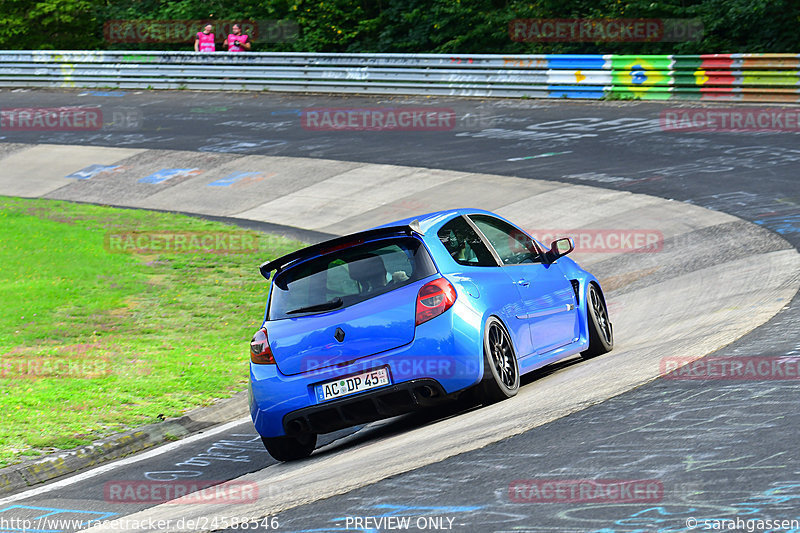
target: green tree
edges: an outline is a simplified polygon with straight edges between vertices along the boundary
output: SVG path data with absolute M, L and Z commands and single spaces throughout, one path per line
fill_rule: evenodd
M 93 49 L 102 46 L 102 33 L 98 31 L 102 24 L 97 17 L 97 11 L 102 3 L 100 0 L 44 0 L 32 2 L 28 0 L 1 0 L 0 5 L 0 48 L 15 49 Z
M 165 44 L 116 44 L 103 42 L 103 21 L 136 19 L 163 20 L 281 20 L 295 22 L 300 29 L 295 41 L 286 43 L 255 42 L 253 50 L 325 52 L 474 53 L 671 53 L 800 52 L 800 3 L 796 0 L 383 0 L 40 0 L 0 0 L 0 47 L 10 49 L 187 49 L 187 43 Z M 706 32 L 698 42 L 514 42 L 508 32 L 509 22 L 522 18 L 669 18 L 701 20 Z

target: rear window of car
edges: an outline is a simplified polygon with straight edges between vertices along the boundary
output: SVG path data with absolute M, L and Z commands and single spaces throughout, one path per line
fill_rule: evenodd
M 435 274 L 437 270 L 421 240 L 411 237 L 380 240 L 354 246 L 332 252 L 290 268 L 278 274 L 274 279 L 267 320 L 291 318 L 347 307 L 388 292 Z

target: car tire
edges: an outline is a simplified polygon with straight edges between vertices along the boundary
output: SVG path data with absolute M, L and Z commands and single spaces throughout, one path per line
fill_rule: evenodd
M 589 347 L 581 355 L 583 359 L 588 359 L 609 352 L 613 349 L 614 342 L 613 335 L 613 327 L 610 321 L 604 297 L 598 286 L 590 282 L 587 291 L 586 303 L 587 309 L 587 316 L 589 339 Z
M 297 436 L 288 436 L 271 438 L 261 437 L 267 451 L 273 458 L 279 461 L 290 461 L 302 459 L 310 456 L 316 447 L 317 435 L 313 433 L 307 433 Z
M 484 331 L 484 375 L 481 385 L 481 398 L 484 404 L 495 403 L 515 396 L 519 390 L 520 380 L 519 368 L 510 336 L 501 321 L 495 317 L 491 317 L 487 322 Z

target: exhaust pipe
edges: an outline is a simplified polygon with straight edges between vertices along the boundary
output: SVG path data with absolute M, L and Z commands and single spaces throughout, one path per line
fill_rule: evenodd
M 287 433 L 298 434 L 304 432 L 305 424 L 299 419 L 295 419 L 288 422 L 287 427 Z
M 422 386 L 417 388 L 417 393 L 423 398 L 428 399 L 437 396 L 437 392 L 431 387 L 427 385 Z

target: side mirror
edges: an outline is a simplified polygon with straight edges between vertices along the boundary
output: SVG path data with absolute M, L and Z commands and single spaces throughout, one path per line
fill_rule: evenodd
M 572 238 L 561 238 L 552 242 L 550 250 L 546 251 L 546 256 L 549 262 L 554 262 L 560 257 L 567 255 L 574 250 L 574 242 Z

